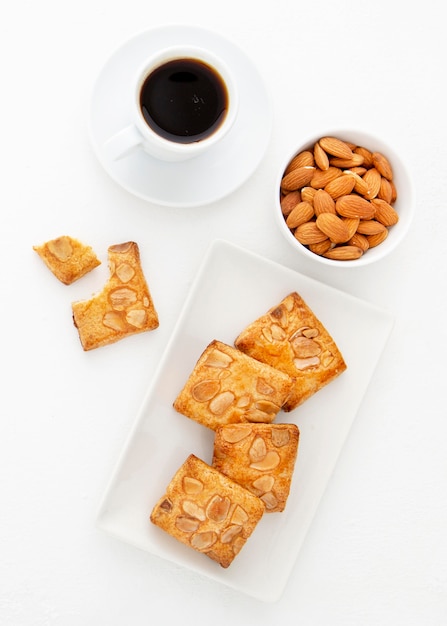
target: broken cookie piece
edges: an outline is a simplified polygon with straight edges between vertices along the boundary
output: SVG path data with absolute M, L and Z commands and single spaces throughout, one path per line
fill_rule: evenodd
M 295 379 L 293 390 L 283 408 L 287 411 L 291 411 L 346 370 L 347 366 L 339 349 L 329 333 L 298 293 L 294 292 L 285 297 L 280 303 L 246 327 L 235 340 L 234 345 L 244 353 L 287 374 Z
M 166 488 L 165 493 L 155 505 L 150 516 L 150 521 L 177 540 L 214 560 L 224 568 L 228 568 L 254 530 L 265 510 L 264 503 L 257 497 L 197 457 L 191 454 L 176 473 Z
M 233 424 L 218 428 L 215 435 L 212 466 L 262 499 L 266 507 L 266 512 L 279 512 L 284 511 L 289 494 L 298 450 L 299 430 L 295 424 Z
M 69 285 L 83 276 L 98 266 L 100 262 L 92 248 L 69 236 L 63 236 L 48 241 L 41 245 L 32 246 L 33 248 L 51 271 L 63 284 Z
M 184 386 L 174 402 L 174 408 L 179 412 L 213 430 L 224 424 L 246 422 L 272 422 L 291 392 L 294 381 L 286 374 L 266 364 L 254 359 L 233 347 L 214 339 L 202 353 Z
M 80 340 L 84 350 L 89 350 L 110 344 L 130 335 L 152 330 L 159 326 L 159 320 L 140 263 L 139 246 L 134 242 L 128 242 L 108 247 L 108 254 L 110 277 L 102 291 L 88 300 L 73 302 L 72 307 L 74 324 L 78 329 Z

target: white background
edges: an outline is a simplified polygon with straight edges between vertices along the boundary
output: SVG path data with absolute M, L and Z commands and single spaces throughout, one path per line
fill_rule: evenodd
M 299 2 L 280 0 L 268 5 L 230 0 L 218 4 L 198 0 L 162 2 L 79 0 L 75 3 L 18 0 L 3 9 L 0 26 L 1 100 L 1 293 L 0 550 L 0 624 L 7 626 L 142 626 L 158 620 L 198 625 L 215 624 L 334 626 L 374 625 L 439 626 L 447 623 L 447 414 L 445 398 L 446 350 L 446 173 L 447 151 L 445 67 L 447 48 L 441 1 Z M 180 569 L 103 534 L 94 527 L 98 504 L 209 243 L 216 238 L 226 239 L 391 311 L 397 321 L 283 595 L 276 604 L 263 603 Z M 198 25 L 215 30 L 235 43 L 255 62 L 271 92 L 274 108 L 273 135 L 257 172 L 236 192 L 211 206 L 170 210 L 133 197 L 110 180 L 93 154 L 87 128 L 90 94 L 97 74 L 117 46 L 140 31 L 171 23 Z M 360 270 L 324 272 L 296 257 L 278 230 L 272 214 L 274 183 L 279 165 L 295 141 L 327 127 L 352 127 L 382 136 L 406 160 L 417 192 L 416 215 L 408 237 L 388 260 Z M 140 244 L 143 265 L 160 317 L 160 329 L 87 354 L 82 351 L 71 318 L 71 302 L 101 289 L 107 277 L 107 246 L 132 239 Z M 31 247 L 66 232 L 93 246 L 104 264 L 70 288 L 57 282 Z

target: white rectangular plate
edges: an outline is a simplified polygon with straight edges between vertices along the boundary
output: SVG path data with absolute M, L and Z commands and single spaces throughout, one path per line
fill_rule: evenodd
M 152 382 L 99 509 L 97 523 L 101 529 L 128 543 L 264 601 L 276 601 L 281 595 L 343 445 L 393 325 L 393 319 L 390 314 L 372 305 L 226 242 L 216 241 L 211 246 L 197 276 L 155 377 Z M 292 290 L 299 293 L 332 335 L 343 355 L 348 367 L 344 373 L 291 413 L 279 413 L 276 422 L 295 422 L 300 430 L 300 444 L 290 495 L 284 512 L 264 515 L 243 549 L 229 568 L 224 569 L 210 559 L 183 545 L 149 522 L 149 516 L 153 506 L 162 495 L 171 478 L 191 452 L 211 464 L 214 432 L 175 412 L 172 404 L 205 347 L 213 338 L 231 344 L 245 326 L 275 305 Z

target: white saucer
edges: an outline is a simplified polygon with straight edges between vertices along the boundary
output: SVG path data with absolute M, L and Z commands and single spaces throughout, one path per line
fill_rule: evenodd
M 143 32 L 125 43 L 112 55 L 100 73 L 93 90 L 90 113 L 90 135 L 97 157 L 109 175 L 119 184 L 132 194 L 156 204 L 179 207 L 196 206 L 214 202 L 233 192 L 254 172 L 265 152 L 270 139 L 272 124 L 272 114 L 270 98 L 255 66 L 240 49 L 220 35 L 197 27 L 176 25 L 162 27 Z M 161 48 L 176 44 L 190 44 L 206 47 L 224 60 L 233 72 L 238 85 L 240 102 L 238 118 L 230 132 L 219 144 L 203 155 L 182 163 L 171 163 L 159 161 L 140 149 L 118 161 L 109 161 L 101 147 L 108 138 L 131 122 L 128 103 L 132 93 L 132 80 L 138 68 L 148 56 Z

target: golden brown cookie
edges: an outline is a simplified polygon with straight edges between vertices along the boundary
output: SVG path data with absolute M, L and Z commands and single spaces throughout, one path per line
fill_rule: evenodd
M 184 386 L 174 402 L 174 408 L 179 412 L 213 430 L 222 424 L 245 422 L 272 422 L 291 392 L 294 381 L 286 374 L 250 357 L 233 347 L 214 339 L 204 350 Z
M 235 340 L 235 346 L 243 352 L 287 374 L 295 379 L 293 390 L 283 408 L 287 411 L 291 411 L 343 372 L 347 366 L 340 351 L 329 333 L 298 293 L 294 292 L 287 296 L 277 305 L 246 327 Z
M 179 541 L 195 550 L 204 554 L 225 568 L 229 566 L 251 535 L 264 512 L 264 503 L 257 497 L 194 455 L 190 455 L 174 476 L 168 485 L 164 494 L 155 505 L 150 516 L 150 521 Z
M 92 248 L 69 236 L 62 236 L 39 245 L 33 246 L 33 248 L 53 274 L 64 284 L 69 285 L 83 276 L 98 266 L 100 262 Z
M 288 498 L 298 451 L 299 435 L 299 428 L 294 424 L 273 424 L 236 424 L 224 426 L 217 429 L 215 436 L 212 466 L 262 499 L 265 504 L 267 512 L 280 512 L 284 510 Z
M 112 343 L 134 334 L 152 330 L 159 326 L 159 320 L 140 263 L 139 246 L 134 242 L 128 242 L 108 247 L 108 254 L 110 277 L 102 291 L 90 299 L 72 303 L 73 319 L 78 330 L 81 343 L 85 351 Z

